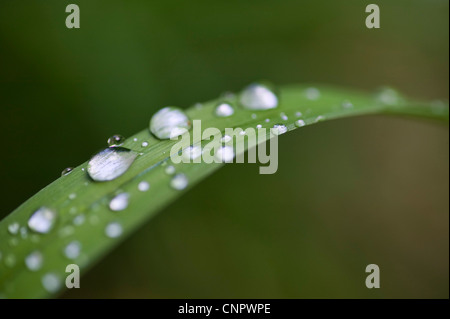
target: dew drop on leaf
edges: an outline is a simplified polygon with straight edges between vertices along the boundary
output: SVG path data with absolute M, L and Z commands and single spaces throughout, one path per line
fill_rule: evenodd
M 76 259 L 80 254 L 81 250 L 81 246 L 80 242 L 76 241 L 73 241 L 71 242 L 65 246 L 64 251 L 64 255 L 69 259 Z
M 10 224 L 9 224 L 7 228 L 8 228 L 8 232 L 12 235 L 14 235 L 18 234 L 20 226 L 19 223 L 15 222 L 14 222 Z
M 153 115 L 150 121 L 149 129 L 154 135 L 160 139 L 169 139 L 180 135 L 189 130 L 191 126 L 191 122 L 189 118 L 184 111 L 178 108 L 174 107 L 165 107 L 157 112 Z
M 232 162 L 235 154 L 232 146 L 224 146 L 216 150 L 215 156 L 218 161 L 226 163 Z
M 60 277 L 53 273 L 48 273 L 44 275 L 41 280 L 43 286 L 46 291 L 50 293 L 54 293 L 58 291 L 59 290 L 61 286 L 61 282 Z
M 276 108 L 278 105 L 278 98 L 276 94 L 268 87 L 262 84 L 255 83 L 248 86 L 241 92 L 240 97 L 240 102 L 244 109 L 255 110 L 264 110 Z
M 307 99 L 311 100 L 315 100 L 319 99 L 321 94 L 319 90 L 319 89 L 312 87 L 305 89 L 305 95 Z
M 272 133 L 276 135 L 280 135 L 285 133 L 287 132 L 287 128 L 286 125 L 282 124 L 275 124 L 271 130 Z
M 138 190 L 142 192 L 144 192 L 148 190 L 149 190 L 150 186 L 150 184 L 149 183 L 145 181 L 141 181 L 138 185 Z
M 73 167 L 68 167 L 66 168 L 61 172 L 61 176 L 65 176 L 69 174 L 73 171 Z
M 46 207 L 41 207 L 32 214 L 28 221 L 28 226 L 31 230 L 35 232 L 44 234 L 49 232 L 53 227 L 55 223 L 58 216 L 56 212 Z
M 295 121 L 295 126 L 298 127 L 302 127 L 306 125 L 305 121 L 301 119 Z
M 107 237 L 112 238 L 116 238 L 120 236 L 121 236 L 123 230 L 121 224 L 117 222 L 110 222 L 105 228 L 105 233 Z
M 128 149 L 120 147 L 113 147 L 111 148 L 107 148 L 101 151 L 92 157 L 88 164 L 87 170 L 90 177 L 95 181 L 110 181 L 120 176 L 126 172 L 137 157 L 137 153 Z
M 214 111 L 215 115 L 219 117 L 228 117 L 234 114 L 234 108 L 228 103 L 219 103 L 216 107 Z
M 25 264 L 27 268 L 31 271 L 37 271 L 40 269 L 41 269 L 43 262 L 43 258 L 42 254 L 38 251 L 35 251 L 31 253 L 25 258 Z
M 110 201 L 109 206 L 110 210 L 115 211 L 119 211 L 123 210 L 127 208 L 129 203 L 129 194 L 127 193 L 121 193 L 116 196 Z
M 170 182 L 170 186 L 175 189 L 177 190 L 181 190 L 185 189 L 188 185 L 188 179 L 184 174 L 180 173 L 175 175 Z
M 107 143 L 109 147 L 113 147 L 120 146 L 125 140 L 125 138 L 121 135 L 117 134 L 108 138 Z

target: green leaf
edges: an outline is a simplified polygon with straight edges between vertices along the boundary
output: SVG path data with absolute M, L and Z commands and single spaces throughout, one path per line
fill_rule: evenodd
M 79 265 L 83 274 L 97 261 L 153 216 L 163 207 L 223 165 L 218 163 L 188 163 L 174 164 L 176 172 L 185 174 L 189 182 L 188 187 L 182 190 L 173 189 L 169 184 L 173 176 L 165 172 L 171 148 L 177 141 L 156 139 L 147 128 L 125 140 L 122 146 L 141 154 L 124 174 L 110 182 L 93 182 L 86 173 L 87 162 L 73 169 L 71 173 L 57 179 L 24 203 L 0 222 L 0 297 L 13 298 L 36 298 L 52 296 L 62 289 L 67 275 L 66 266 L 73 263 Z M 277 108 L 264 111 L 252 111 L 237 107 L 232 117 L 215 117 L 213 110 L 219 99 L 189 108 L 186 112 L 192 120 L 201 120 L 202 128 L 215 127 L 223 132 L 225 128 L 254 128 L 258 125 L 270 129 L 275 124 L 285 124 L 289 131 L 296 129 L 295 121 L 301 119 L 308 125 L 344 117 L 375 114 L 401 115 L 432 119 L 448 124 L 449 104 L 442 102 L 424 102 L 409 100 L 391 89 L 386 88 L 374 94 L 324 86 L 294 85 L 281 88 L 279 93 L 280 103 Z M 26 226 L 30 217 L 39 207 L 47 207 L 57 212 L 58 217 L 54 228 L 47 234 L 34 233 Z M 123 191 L 129 193 L 129 206 L 121 211 L 111 211 L 108 204 L 112 198 Z M 25 263 L 26 257 L 37 251 L 42 257 L 42 267 L 35 271 L 29 270 Z M 74 240 L 81 245 L 81 254 L 73 260 L 66 257 L 63 249 Z M 120 223 L 123 231 L 120 237 L 112 238 L 105 235 L 105 227 L 112 222 Z M 42 282 L 45 274 L 52 274 L 59 279 L 60 289 L 50 290 L 45 288 Z M 139 191 L 138 184 L 143 181 L 149 182 L 150 188 L 146 191 Z M 231 102 L 238 104 L 237 97 L 232 97 Z M 281 113 L 288 117 L 282 120 Z M 146 141 L 148 146 L 141 146 Z

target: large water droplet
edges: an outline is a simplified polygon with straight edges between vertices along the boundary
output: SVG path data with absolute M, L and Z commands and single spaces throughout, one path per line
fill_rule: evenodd
M 234 114 L 234 108 L 228 103 L 219 103 L 216 107 L 214 112 L 216 116 L 221 117 L 228 117 Z
M 42 254 L 38 251 L 35 251 L 31 253 L 25 258 L 25 263 L 27 267 L 30 271 L 35 271 L 39 270 L 42 266 L 43 262 L 43 258 Z
M 57 213 L 54 211 L 46 207 L 42 207 L 35 211 L 31 216 L 28 221 L 28 225 L 31 230 L 40 233 L 48 233 L 53 227 L 56 221 L 57 217 Z
M 282 124 L 275 124 L 271 130 L 272 133 L 276 135 L 280 135 L 285 133 L 287 132 L 287 128 L 286 125 Z
M 73 171 L 73 168 L 72 167 L 68 167 L 66 168 L 61 172 L 61 176 L 65 176 L 69 174 Z
M 61 285 L 61 281 L 58 275 L 57 275 L 53 273 L 48 273 L 44 275 L 41 280 L 43 285 L 44 289 L 50 293 L 54 293 L 58 291 L 60 289 Z
M 80 255 L 81 249 L 81 244 L 77 241 L 73 241 L 64 247 L 64 255 L 69 259 L 75 259 Z
M 175 189 L 177 190 L 181 190 L 185 189 L 188 185 L 188 179 L 184 174 L 180 173 L 181 174 L 176 174 L 172 179 L 170 183 L 170 186 Z
M 20 226 L 18 222 L 14 222 L 8 225 L 8 232 L 13 235 L 14 235 L 18 234 Z
M 137 157 L 137 153 L 128 149 L 120 147 L 114 147 L 112 148 L 108 148 L 103 150 L 98 153 L 89 161 L 87 170 L 90 177 L 95 181 L 109 181 L 113 180 L 126 172 Z
M 108 146 L 112 147 L 119 146 L 125 141 L 125 138 L 121 135 L 117 134 L 108 138 L 107 142 Z
M 266 86 L 261 84 L 251 84 L 245 88 L 242 92 L 240 96 L 240 102 L 245 109 L 256 110 L 265 110 L 275 108 L 278 106 L 278 99 L 275 93 Z
M 154 135 L 160 139 L 167 139 L 178 136 L 182 134 L 186 131 L 190 129 L 191 125 L 191 121 L 184 111 L 178 108 L 174 107 L 165 107 L 153 115 L 150 121 L 150 130 Z
M 222 162 L 227 163 L 232 162 L 234 157 L 234 150 L 232 146 L 223 146 L 216 151 L 215 156 L 217 160 Z
M 120 237 L 123 231 L 121 224 L 120 224 L 117 222 L 111 222 L 106 226 L 105 231 L 106 236 L 110 238 L 115 238 Z
M 123 210 L 127 208 L 129 203 L 129 194 L 127 193 L 121 193 L 116 196 L 110 201 L 109 206 L 110 210 L 115 211 L 119 211 Z

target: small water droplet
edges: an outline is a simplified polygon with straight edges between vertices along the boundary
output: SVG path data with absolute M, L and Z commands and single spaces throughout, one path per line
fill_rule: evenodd
M 234 108 L 228 103 L 219 103 L 216 107 L 214 111 L 215 115 L 219 117 L 228 117 L 234 114 Z
M 278 99 L 275 93 L 271 89 L 266 86 L 262 84 L 255 83 L 248 86 L 243 90 L 240 96 L 240 102 L 245 109 L 256 110 L 265 110 L 275 108 L 278 106 Z
M 64 251 L 64 255 L 69 259 L 76 259 L 80 254 L 81 250 L 81 246 L 80 242 L 76 241 L 73 241 L 71 242 L 65 246 Z
M 8 232 L 13 235 L 14 235 L 18 234 L 20 226 L 18 222 L 14 222 L 8 225 Z
M 202 152 L 202 149 L 200 145 L 192 145 L 188 147 L 184 149 L 183 148 L 182 154 L 183 158 L 187 160 L 193 160 L 201 156 Z
M 251 117 L 252 119 L 256 119 L 257 118 L 257 114 L 253 113 L 252 112 Z
M 127 208 L 129 203 L 129 194 L 127 193 L 121 193 L 116 196 L 110 201 L 109 206 L 110 210 L 115 211 L 119 211 L 123 210 Z
M 171 165 L 167 166 L 165 169 L 165 173 L 169 175 L 171 175 L 175 173 L 175 167 Z
M 261 129 L 262 127 L 261 123 L 260 125 L 259 123 L 256 127 L 257 129 Z
M 308 87 L 305 91 L 306 98 L 310 100 L 316 100 L 321 97 L 319 96 L 321 95 L 319 90 L 317 88 L 311 87 L 309 89 Z
M 221 162 L 228 163 L 232 162 L 234 158 L 234 150 L 232 146 L 223 146 L 217 150 L 215 154 L 216 159 Z
M 48 233 L 53 227 L 56 221 L 57 217 L 57 213 L 54 211 L 46 207 L 41 207 L 32 214 L 28 221 L 28 226 L 32 231 L 40 233 Z
M 149 143 L 145 141 L 146 142 L 142 142 L 141 146 L 143 147 L 147 147 L 149 144 Z
M 115 147 L 113 148 L 108 148 L 101 151 L 91 158 L 88 164 L 88 173 L 91 178 L 95 181 L 109 181 L 113 180 L 126 172 L 137 157 L 137 153 L 125 148 L 119 147 Z
M 71 200 L 75 199 L 77 195 L 75 193 L 71 193 L 70 195 L 69 193 L 69 199 Z
M 35 251 L 31 253 L 25 258 L 25 263 L 27 267 L 30 271 L 35 271 L 39 270 L 42 266 L 43 262 L 43 258 L 42 254 L 38 251 Z
M 61 281 L 58 275 L 57 275 L 53 273 L 48 273 L 44 275 L 41 280 L 43 286 L 46 291 L 50 293 L 54 293 L 58 291 L 60 289 L 61 285 Z
M 157 112 L 153 115 L 150 121 L 150 130 L 154 135 L 160 139 L 167 139 L 178 136 L 189 130 L 191 126 L 191 122 L 189 118 L 184 111 L 178 108 L 174 107 L 165 107 Z
M 317 123 L 325 119 L 325 117 L 321 115 L 317 116 L 315 119 L 315 123 Z
M 239 135 L 244 136 L 242 135 L 246 135 L 246 132 L 245 131 L 241 131 L 240 130 Z
M 64 227 L 59 229 L 58 232 L 59 237 L 67 237 L 73 234 L 75 231 L 74 227 L 70 225 Z
M 382 103 L 388 105 L 395 105 L 400 103 L 402 99 L 400 95 L 397 91 L 393 89 L 388 87 L 384 87 L 384 88 L 379 89 L 377 95 L 376 94 L 376 99 Z
M 133 138 L 133 141 L 136 142 L 139 140 L 137 138 Z
M 201 103 L 195 103 L 194 107 L 199 110 L 203 108 L 203 104 Z
M 120 237 L 123 231 L 122 226 L 120 223 L 116 222 L 110 222 L 105 228 L 105 233 L 107 237 L 111 238 L 115 238 Z
M 22 239 L 26 239 L 28 236 L 28 231 L 26 227 L 21 227 L 20 230 L 20 234 Z
M 295 126 L 298 127 L 302 127 L 306 125 L 305 121 L 301 119 L 300 119 L 296 121 L 295 122 Z
M 114 147 L 122 145 L 125 140 L 125 138 L 121 135 L 117 134 L 108 138 L 107 143 L 109 147 Z
M 141 181 L 138 185 L 138 190 L 142 192 L 144 192 L 148 190 L 149 190 L 150 186 L 150 184 L 149 183 L 145 181 Z
M 6 266 L 11 268 L 15 266 L 16 262 L 16 257 L 14 256 L 15 255 L 9 254 L 4 257 L 4 263 Z
M 73 167 L 68 167 L 66 168 L 61 172 L 61 176 L 65 176 L 69 174 L 73 171 Z
M 232 137 L 228 135 L 224 135 L 221 139 L 222 144 L 223 143 L 227 143 L 231 141 L 232 139 Z
M 284 112 L 280 113 L 280 116 L 282 120 L 287 121 L 288 119 L 288 118 Z
M 85 220 L 85 216 L 82 214 L 81 214 L 77 216 L 73 219 L 73 224 L 77 226 L 79 226 L 83 224 Z
M 171 187 L 177 190 L 181 190 L 185 189 L 188 185 L 188 179 L 184 174 L 180 173 L 174 176 L 171 181 L 170 184 Z
M 276 135 L 280 135 L 286 133 L 287 131 L 287 127 L 283 124 L 275 124 L 271 130 L 272 133 Z
M 270 121 L 270 119 L 268 118 L 264 120 L 266 121 L 264 122 L 269 123 Z
M 297 117 L 301 117 L 302 116 L 302 112 L 299 112 L 299 111 L 295 113 L 296 118 Z
M 353 108 L 353 104 L 349 101 L 348 100 L 344 100 L 341 104 L 342 108 L 346 109 L 350 109 Z

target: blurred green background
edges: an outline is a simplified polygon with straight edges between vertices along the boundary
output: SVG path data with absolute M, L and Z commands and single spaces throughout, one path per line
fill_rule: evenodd
M 213 98 L 227 90 L 236 91 L 254 80 L 267 79 L 278 85 L 301 82 L 320 82 L 370 90 L 389 84 L 415 99 L 449 99 L 449 4 L 446 0 L 308 1 L 235 1 L 48 1 L 4 1 L 0 3 L 0 105 L 2 141 L 0 172 L 3 217 L 40 189 L 58 177 L 63 167 L 80 165 L 104 145 L 108 136 L 118 133 L 128 136 L 144 128 L 154 111 L 169 104 L 184 107 Z M 278 173 L 270 176 L 258 174 L 258 166 L 249 164 L 228 165 L 165 209 L 83 277 L 81 287 L 65 293 L 62 297 L 113 298 L 214 298 L 310 298 L 315 297 L 338 298 L 449 298 L 449 128 L 428 122 L 389 117 L 365 117 L 320 124 L 295 131 L 280 138 Z M 365 266 L 372 262 L 381 267 L 381 290 L 365 288 Z M 377 3 L 381 10 L 381 29 L 370 30 L 365 27 L 365 5 Z M 70 3 L 78 4 L 81 11 L 81 29 L 67 29 L 65 7 Z

